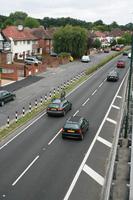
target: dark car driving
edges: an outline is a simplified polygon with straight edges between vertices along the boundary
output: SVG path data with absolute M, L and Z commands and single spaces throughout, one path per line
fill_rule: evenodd
M 49 117 L 49 115 L 54 116 L 65 116 L 65 115 L 68 111 L 72 109 L 72 103 L 65 99 L 65 98 L 63 99 L 53 99 L 52 101 L 48 106 L 46 111 L 48 115 Z
M 117 71 L 114 70 L 110 72 L 107 76 L 107 81 L 118 81 L 119 77 L 119 75 Z
M 72 117 L 66 121 L 66 122 L 63 127 L 61 132 L 63 140 L 65 138 L 73 138 L 83 140 L 84 135 L 89 129 L 89 123 L 84 117 L 78 116 L 74 116 Z
M 125 61 L 123 60 L 118 60 L 117 63 L 117 68 L 124 68 L 125 66 Z
M 0 106 L 2 106 L 6 103 L 12 100 L 15 100 L 16 96 L 14 93 L 9 92 L 5 90 L 1 90 L 0 93 Z

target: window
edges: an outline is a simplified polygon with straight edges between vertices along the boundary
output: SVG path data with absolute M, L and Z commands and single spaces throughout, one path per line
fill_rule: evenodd
M 14 45 L 17 45 L 17 41 L 14 41 Z

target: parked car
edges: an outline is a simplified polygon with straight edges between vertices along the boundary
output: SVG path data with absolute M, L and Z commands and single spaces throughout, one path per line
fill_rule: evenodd
M 111 71 L 107 76 L 107 81 L 118 81 L 119 77 L 119 73 L 115 70 Z
M 68 111 L 72 109 L 72 103 L 67 100 L 64 98 L 62 99 L 53 99 L 52 101 L 48 106 L 46 110 L 48 116 L 65 116 L 65 115 Z
M 123 60 L 118 60 L 117 63 L 117 68 L 124 68 L 125 66 L 125 61 Z
M 55 52 L 50 52 L 50 56 L 54 57 L 58 57 L 58 54 Z
M 81 59 L 81 62 L 88 62 L 86 63 L 90 62 L 90 58 L 89 55 L 83 55 Z
M 0 106 L 4 106 L 4 104 L 12 100 L 15 100 L 16 96 L 14 93 L 6 91 L 7 90 L 1 90 L 0 93 Z
M 104 48 L 104 53 L 109 53 L 109 49 L 107 47 L 105 50 Z
M 36 65 L 41 64 L 43 63 L 35 57 L 34 56 L 32 57 L 27 57 L 24 62 L 25 64 L 29 65 L 34 64 L 38 64 Z
M 71 118 L 67 120 L 63 127 L 61 131 L 62 137 L 63 138 L 75 138 L 75 139 L 77 138 L 81 140 L 83 140 L 84 135 L 89 129 L 89 123 L 84 117 L 78 116 L 72 116 Z

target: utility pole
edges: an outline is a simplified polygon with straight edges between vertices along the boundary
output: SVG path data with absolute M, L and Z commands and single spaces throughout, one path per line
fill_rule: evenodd
M 132 31 L 131 42 L 131 54 L 130 67 L 129 72 L 128 87 L 128 93 L 127 104 L 126 119 L 125 128 L 125 132 L 124 136 L 126 139 L 128 135 L 129 123 L 129 112 L 130 102 L 132 99 L 131 92 L 132 86 L 131 88 L 132 82 L 132 69 L 133 55 L 133 33 Z

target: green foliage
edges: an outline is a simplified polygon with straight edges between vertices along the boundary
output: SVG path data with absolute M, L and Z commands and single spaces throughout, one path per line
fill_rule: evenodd
M 9 17 L 11 20 L 15 22 L 15 21 L 20 20 L 22 23 L 28 15 L 24 12 L 20 11 L 16 11 L 16 12 L 10 14 Z
M 95 39 L 93 43 L 93 47 L 97 49 L 99 49 L 101 46 L 101 41 L 99 39 Z
M 61 52 L 59 55 L 59 57 L 65 58 L 69 58 L 71 54 L 66 52 Z
M 112 39 L 110 43 L 110 46 L 115 46 L 117 43 L 115 39 Z
M 117 41 L 118 44 L 124 44 L 125 46 L 126 42 L 126 39 L 121 37 L 122 38 L 118 38 Z
M 71 25 L 67 25 L 67 26 L 61 28 L 55 32 L 54 37 L 54 44 L 53 42 L 54 47 L 54 51 L 58 53 L 62 52 L 66 52 L 71 53 L 71 55 L 75 57 L 79 57 L 81 56 L 86 52 L 87 48 L 87 32 L 84 28 L 69 26 Z
M 30 28 L 36 28 L 40 26 L 40 24 L 37 19 L 35 19 L 31 17 L 26 17 L 24 21 L 24 26 L 26 26 Z
M 123 36 L 122 36 L 124 40 L 125 38 L 125 44 L 129 44 L 127 45 L 131 44 L 131 33 L 127 32 L 126 33 L 125 32 Z

